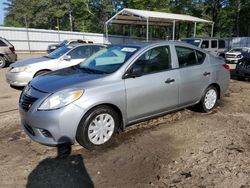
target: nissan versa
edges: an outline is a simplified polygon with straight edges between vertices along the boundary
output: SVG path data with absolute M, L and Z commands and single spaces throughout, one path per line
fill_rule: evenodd
M 64 143 L 69 139 L 72 144 L 77 141 L 84 147 L 91 150 L 106 146 L 112 141 L 112 138 L 119 129 L 123 130 L 128 125 L 165 114 L 171 111 L 195 105 L 203 112 L 207 112 L 213 109 L 220 98 L 228 87 L 230 77 L 229 68 L 222 59 L 218 58 L 199 48 L 184 43 L 171 41 L 147 44 L 117 45 L 101 50 L 87 59 L 81 64 L 49 73 L 40 77 L 33 79 L 23 91 L 20 97 L 19 107 L 20 105 L 21 124 L 25 132 L 34 140 L 40 143 L 48 145 L 55 145 Z

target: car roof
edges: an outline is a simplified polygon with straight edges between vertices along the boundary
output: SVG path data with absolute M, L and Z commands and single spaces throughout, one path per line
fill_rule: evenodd
M 70 46 L 74 48 L 80 46 L 105 46 L 103 47 L 108 46 L 106 44 L 92 43 L 73 43 L 75 44 L 70 44 L 66 46 Z

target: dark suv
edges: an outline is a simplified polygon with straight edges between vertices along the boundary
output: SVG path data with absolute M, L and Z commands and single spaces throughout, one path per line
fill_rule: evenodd
M 250 78 L 250 52 L 243 52 L 242 54 L 241 52 L 242 58 L 242 60 L 241 58 L 236 66 L 235 72 L 238 78 L 241 79 L 246 78 Z
M 1 68 L 5 67 L 8 62 L 9 64 L 15 62 L 17 59 L 17 55 L 16 55 L 14 46 L 10 43 L 7 39 L 0 37 L 0 68 Z

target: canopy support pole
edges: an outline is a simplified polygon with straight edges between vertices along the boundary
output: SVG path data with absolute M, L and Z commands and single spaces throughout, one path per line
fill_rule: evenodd
M 108 42 L 108 23 L 105 23 L 105 34 L 106 42 Z
M 193 34 L 195 38 L 196 36 L 197 24 L 195 21 L 194 26 L 194 34 Z
M 173 35 L 172 33 L 173 37 L 172 35 L 172 40 L 175 40 L 175 19 L 173 22 Z
M 211 37 L 213 37 L 214 31 L 214 21 L 212 24 Z
M 149 18 L 147 18 L 147 27 L 146 40 L 148 43 L 149 35 Z

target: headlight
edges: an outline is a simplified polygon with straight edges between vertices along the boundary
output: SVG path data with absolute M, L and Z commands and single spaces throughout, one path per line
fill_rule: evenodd
M 38 109 L 39 110 L 52 110 L 61 108 L 68 105 L 73 102 L 80 98 L 82 95 L 84 91 L 80 89 L 77 89 L 73 90 L 65 90 L 57 92 L 51 95 L 46 99 L 44 100 Z
M 10 72 L 15 73 L 27 71 L 28 68 L 29 70 L 30 66 L 22 66 L 20 67 L 14 67 L 14 68 L 10 70 Z
M 242 55 L 237 55 L 236 58 L 242 58 Z

